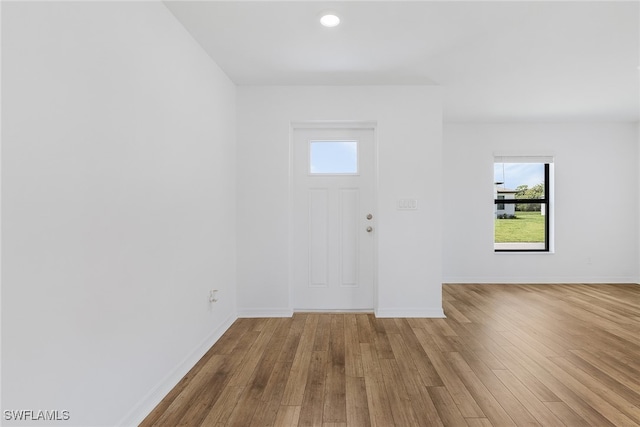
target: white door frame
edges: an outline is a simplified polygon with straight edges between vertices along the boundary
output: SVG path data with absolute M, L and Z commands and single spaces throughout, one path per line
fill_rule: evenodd
M 373 131 L 373 169 L 374 173 L 373 180 L 373 195 L 374 213 L 377 217 L 379 211 L 378 206 L 378 192 L 379 188 L 378 177 L 378 162 L 377 121 L 358 121 L 340 120 L 336 121 L 324 120 L 319 121 L 290 121 L 289 138 L 289 219 L 289 248 L 288 252 L 289 266 L 288 278 L 289 284 L 289 308 L 290 312 L 294 313 L 294 243 L 294 175 L 294 131 L 302 129 L 315 129 L 324 130 L 334 129 L 357 130 L 369 130 Z M 378 233 L 373 233 L 373 291 L 374 298 L 372 312 L 376 312 L 378 308 Z M 379 218 L 377 223 L 379 229 Z

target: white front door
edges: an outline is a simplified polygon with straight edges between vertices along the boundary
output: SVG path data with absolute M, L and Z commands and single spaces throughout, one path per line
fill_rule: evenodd
M 372 310 L 374 306 L 374 273 L 376 218 L 374 195 L 375 170 L 374 129 L 295 129 L 293 135 L 293 228 L 293 290 L 294 310 Z

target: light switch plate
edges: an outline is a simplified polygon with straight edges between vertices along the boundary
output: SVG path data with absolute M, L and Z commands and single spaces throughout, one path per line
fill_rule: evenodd
M 398 210 L 417 210 L 417 199 L 399 199 L 398 202 Z

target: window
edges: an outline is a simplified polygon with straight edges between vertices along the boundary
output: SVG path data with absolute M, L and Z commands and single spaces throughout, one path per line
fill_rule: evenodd
M 310 174 L 341 174 L 354 175 L 358 173 L 358 146 L 357 141 L 310 141 L 310 146 L 309 150 L 310 156 Z
M 550 180 L 552 159 L 547 157 L 509 157 L 501 156 L 494 159 L 494 251 L 499 252 L 548 252 L 550 248 Z

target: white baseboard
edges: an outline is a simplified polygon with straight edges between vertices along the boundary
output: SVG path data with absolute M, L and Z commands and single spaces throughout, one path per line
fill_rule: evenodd
M 379 318 L 446 318 L 442 308 L 431 308 L 427 309 L 417 308 L 412 309 L 379 309 L 375 310 L 375 316 Z
M 233 315 L 228 318 L 216 329 L 208 336 L 171 372 L 162 379 L 157 386 L 152 389 L 138 404 L 134 405 L 133 409 L 115 425 L 125 427 L 131 427 L 138 426 L 160 402 L 178 383 L 193 367 L 230 327 L 237 318 Z
M 461 277 L 463 276 L 456 277 L 443 277 L 443 283 L 460 284 L 578 284 L 582 283 L 587 284 L 621 284 L 638 283 L 638 278 L 627 276 L 617 277 L 613 276 L 593 277 L 528 277 L 524 276 L 510 277 Z
M 238 318 L 264 318 L 287 317 L 293 317 L 293 310 L 288 308 L 284 309 L 238 309 Z
M 376 317 L 419 318 L 445 318 L 442 308 L 423 309 L 421 308 L 411 308 L 409 309 L 378 309 L 373 311 Z M 238 318 L 257 318 L 280 317 L 289 317 L 293 316 L 294 311 L 290 309 L 276 309 L 272 310 L 262 309 L 241 309 L 238 314 Z M 371 310 L 301 310 L 301 312 L 312 312 L 327 313 L 336 312 L 343 313 L 347 312 L 352 313 L 371 313 Z
M 297 309 L 293 312 L 302 313 L 334 313 L 338 314 L 345 313 L 353 314 L 364 313 L 374 313 L 374 309 L 307 309 L 301 308 L 303 309 Z

